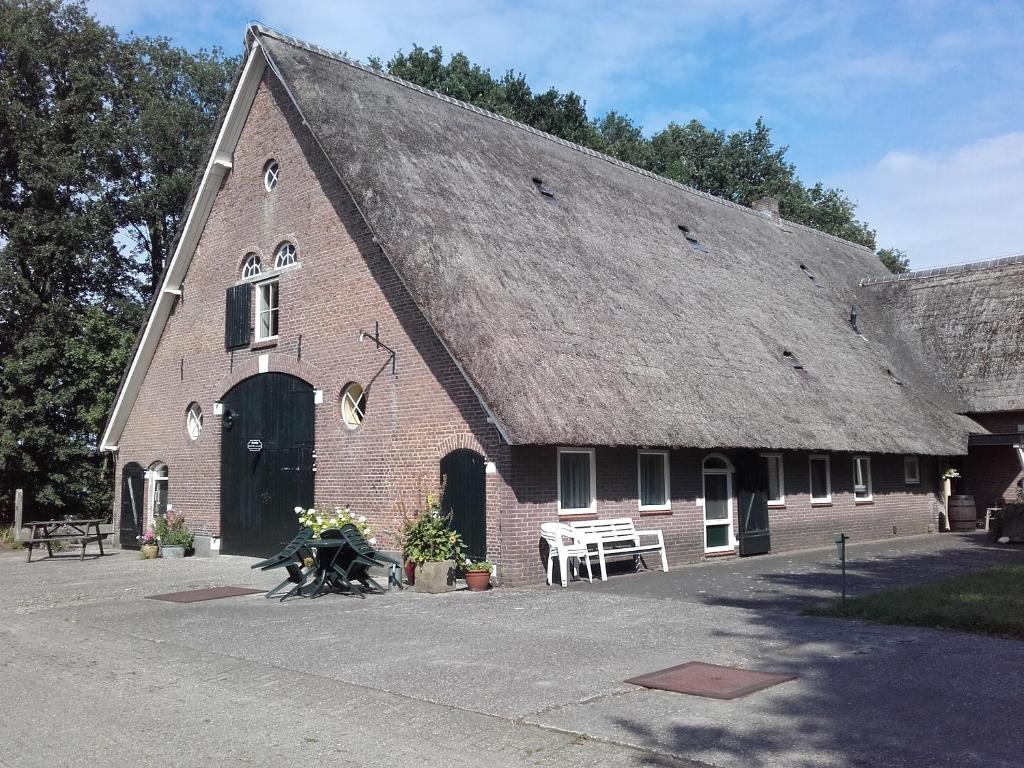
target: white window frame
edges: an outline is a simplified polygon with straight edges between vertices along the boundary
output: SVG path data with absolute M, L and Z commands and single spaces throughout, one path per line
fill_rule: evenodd
M 274 192 L 279 181 L 279 176 L 280 166 L 279 162 L 274 159 L 270 159 L 266 163 L 264 167 L 263 181 L 266 192 Z
M 808 463 L 809 474 L 808 479 L 809 494 L 811 499 L 811 504 L 829 504 L 832 502 L 831 485 L 831 465 L 829 456 L 821 454 L 813 454 L 809 456 Z M 813 494 L 813 476 L 812 465 L 815 460 L 824 460 L 826 467 L 826 496 L 822 497 L 815 497 Z
M 273 270 L 282 270 L 291 268 L 295 266 L 299 263 L 299 255 L 297 246 L 291 240 L 285 240 L 280 243 L 274 251 L 273 260 Z M 290 248 L 287 258 L 291 259 L 286 263 L 281 263 L 284 252 Z
M 145 472 L 145 477 L 147 481 L 146 528 L 155 528 L 156 508 L 159 495 L 159 485 L 163 483 L 167 494 L 169 474 L 168 465 L 163 462 L 155 462 Z M 168 493 L 167 497 L 168 501 L 167 509 L 168 513 L 171 507 Z
M 873 501 L 871 461 L 870 457 L 865 455 L 853 456 L 853 463 L 852 467 L 853 473 L 853 490 L 855 503 L 869 503 Z M 861 497 L 857 497 L 857 464 L 860 460 L 866 463 L 866 480 L 865 487 L 868 495 Z
M 277 280 L 268 280 L 260 283 L 256 284 L 256 311 L 255 334 L 255 342 L 262 342 L 277 339 L 279 334 L 263 335 L 262 330 L 263 325 L 262 320 L 264 311 L 268 311 L 276 313 L 278 333 L 280 329 L 280 301 L 279 284 Z M 266 287 L 275 293 L 277 301 L 276 306 L 272 308 L 268 308 L 264 306 L 264 290 Z
M 781 508 L 786 506 L 785 496 L 784 463 L 783 454 L 779 453 L 762 453 L 761 457 L 767 461 L 773 459 L 777 460 L 778 464 L 778 476 L 779 498 L 775 500 L 768 498 L 767 505 L 771 508 Z
M 637 454 L 638 511 L 666 511 L 671 509 L 670 469 L 669 454 L 667 450 L 640 449 Z M 665 503 L 657 505 L 643 505 L 642 500 L 641 466 L 643 456 L 661 456 L 663 460 Z
M 904 481 L 906 485 L 921 485 L 920 472 L 920 462 L 918 456 L 904 456 Z M 913 476 L 907 471 L 910 466 L 914 467 Z
M 727 456 L 720 453 L 710 453 L 703 458 L 701 464 L 702 486 L 702 495 L 700 501 L 702 509 L 702 520 L 704 552 L 713 554 L 734 551 L 737 543 L 735 532 L 734 520 L 736 512 L 733 483 L 734 466 Z M 728 514 L 727 518 L 709 520 L 707 516 L 706 491 L 706 479 L 708 475 L 724 475 L 726 479 L 727 507 Z M 728 534 L 727 544 L 717 547 L 708 547 L 707 532 L 709 526 L 718 527 L 728 523 Z M 725 463 L 725 468 L 710 468 L 706 466 L 710 459 L 720 460 Z
M 559 515 L 596 514 L 596 456 L 595 449 L 589 448 L 560 447 L 557 451 L 556 470 L 556 477 L 557 509 Z M 561 505 L 561 459 L 564 454 L 586 454 L 589 458 L 591 494 L 591 503 L 588 507 L 563 509 Z
M 204 414 L 200 404 L 192 401 L 186 411 L 186 434 L 191 442 L 196 442 L 201 436 L 203 430 Z M 193 435 L 191 427 L 194 423 L 196 427 L 195 435 Z
M 359 401 L 362 400 L 365 406 L 366 400 L 365 398 L 366 392 L 365 388 L 358 382 L 349 382 L 343 389 L 341 395 L 341 418 L 343 426 L 350 431 L 354 431 L 360 428 L 365 418 L 365 410 L 359 407 Z M 350 409 L 356 420 L 355 423 L 351 423 L 345 416 L 346 402 L 350 403 Z M 357 387 L 360 393 L 357 397 L 353 397 L 352 392 Z
M 262 274 L 262 259 L 259 253 L 252 252 L 248 252 L 244 258 L 242 266 L 242 281 L 259 278 Z

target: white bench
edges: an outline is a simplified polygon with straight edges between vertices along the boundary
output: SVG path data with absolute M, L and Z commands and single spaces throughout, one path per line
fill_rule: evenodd
M 632 518 L 616 518 L 614 519 L 580 520 L 568 523 L 575 533 L 579 534 L 578 542 L 596 546 L 602 582 L 607 580 L 606 565 L 606 557 L 627 555 L 632 556 L 641 555 L 646 552 L 660 552 L 663 571 L 668 572 L 667 560 L 662 530 L 636 530 Z M 656 537 L 657 543 L 641 544 L 641 537 Z

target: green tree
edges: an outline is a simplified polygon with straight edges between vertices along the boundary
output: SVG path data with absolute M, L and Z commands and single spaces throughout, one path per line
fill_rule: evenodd
M 97 451 L 98 438 L 127 361 L 146 297 L 160 269 L 205 146 L 233 64 L 216 53 L 192 55 L 161 40 L 119 40 L 114 31 L 95 22 L 82 3 L 53 0 L 0 2 L 0 510 L 9 511 L 14 488 L 25 488 L 28 503 L 39 505 L 43 514 L 109 513 L 111 487 Z
M 910 271 L 909 255 L 900 249 L 896 248 L 882 248 L 877 251 L 877 255 L 882 262 L 892 273 L 897 274 L 906 273 Z

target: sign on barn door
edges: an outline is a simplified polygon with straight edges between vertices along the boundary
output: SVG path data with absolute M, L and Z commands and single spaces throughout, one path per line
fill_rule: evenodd
M 264 557 L 278 553 L 300 530 L 294 508 L 313 506 L 314 390 L 310 384 L 287 374 L 273 372 L 256 375 L 239 383 L 222 398 L 221 442 L 221 551 L 226 554 Z
M 458 449 L 446 455 L 441 461 L 440 467 L 441 479 L 444 484 L 444 493 L 442 499 L 442 514 L 452 514 L 451 522 L 452 528 L 460 533 L 467 548 L 467 556 L 475 560 L 484 560 L 487 555 L 486 528 L 486 485 L 484 457 L 470 449 Z

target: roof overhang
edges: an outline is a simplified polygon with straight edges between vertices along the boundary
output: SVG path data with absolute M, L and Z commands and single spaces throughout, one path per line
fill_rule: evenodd
M 968 447 L 993 446 L 1006 446 L 1018 448 L 1024 446 L 1024 433 L 987 434 L 973 433 L 969 435 L 968 442 Z
M 268 61 L 259 40 L 250 35 L 246 62 L 234 91 L 203 175 L 163 278 L 161 288 L 155 293 L 147 321 L 100 442 L 101 451 L 114 451 L 139 393 L 147 370 L 154 356 L 161 334 L 174 303 L 181 294 L 180 288 L 223 180 L 232 167 L 233 154 Z

